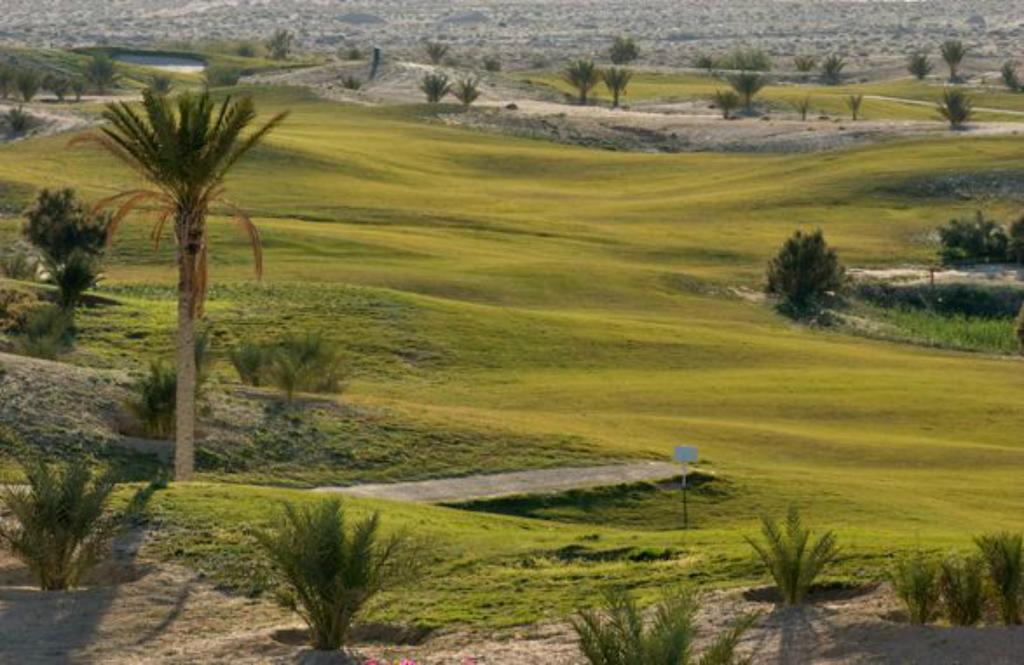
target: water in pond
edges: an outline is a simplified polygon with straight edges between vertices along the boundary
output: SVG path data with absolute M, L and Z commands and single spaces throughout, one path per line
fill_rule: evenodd
M 128 64 L 143 66 L 176 73 L 199 73 L 205 70 L 206 64 L 198 59 L 183 57 L 152 54 L 119 54 L 113 57 L 116 61 Z

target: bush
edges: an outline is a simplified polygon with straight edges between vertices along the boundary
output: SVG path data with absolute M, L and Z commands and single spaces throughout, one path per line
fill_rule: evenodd
M 86 69 L 85 74 L 86 77 L 100 95 L 106 94 L 109 89 L 116 83 L 118 77 L 116 65 L 112 58 L 105 54 L 98 54 L 92 58 Z
M 20 330 L 23 326 L 29 313 L 43 305 L 33 292 L 22 288 L 0 285 L 0 333 L 13 332 Z
M 27 281 L 34 279 L 37 273 L 38 261 L 34 255 L 25 244 L 16 242 L 11 244 L 0 253 L 0 275 L 14 280 Z
M 204 76 L 207 87 L 232 87 L 238 84 L 243 72 L 239 68 L 221 65 L 208 66 L 204 73 Z
M 626 94 L 628 87 L 633 75 L 631 70 L 619 67 L 611 67 L 601 71 L 602 79 L 613 100 L 613 107 L 618 108 L 622 97 Z
M 794 65 L 797 71 L 803 73 L 807 73 L 813 71 L 817 65 L 817 58 L 812 55 L 798 55 L 794 57 Z
M 978 557 L 959 558 L 951 557 L 940 563 L 940 590 L 947 618 L 952 624 L 962 626 L 974 626 L 980 621 L 984 604 L 983 563 Z
M 834 249 L 829 248 L 820 229 L 812 233 L 796 232 L 785 242 L 777 255 L 769 262 L 766 291 L 782 298 L 784 307 L 798 314 L 816 308 L 828 297 L 839 295 L 846 286 L 845 271 Z
M 98 260 L 81 250 L 76 250 L 63 262 L 56 262 L 48 256 L 44 257 L 44 263 L 47 275 L 47 281 L 58 288 L 58 306 L 71 316 L 80 303 L 85 292 L 94 287 L 98 283 L 100 272 Z
M 752 71 L 743 71 L 741 72 L 729 75 L 728 80 L 733 89 L 742 99 L 745 108 L 750 109 L 752 105 L 754 96 L 767 84 L 767 79 L 762 75 Z
M 361 89 L 363 84 L 362 80 L 357 77 L 349 75 L 342 78 L 341 82 L 344 89 L 356 91 Z
M 352 46 L 347 49 L 344 54 L 344 59 L 350 61 L 359 61 L 364 59 L 364 55 L 361 49 L 356 46 Z
M 164 362 L 154 361 L 150 364 L 149 372 L 137 381 L 134 388 L 135 396 L 126 402 L 126 406 L 141 425 L 145 436 L 154 439 L 170 439 L 174 431 L 176 407 L 176 374 L 174 368 Z
M 923 80 L 933 71 L 933 65 L 927 56 L 921 53 L 915 53 L 909 56 L 907 66 L 908 72 L 912 74 L 917 80 Z
M 486 72 L 497 73 L 502 70 L 502 63 L 500 58 L 496 56 L 486 56 L 483 60 L 483 66 Z
M 943 315 L 993 319 L 1007 319 L 1016 316 L 1024 303 L 1024 289 L 1012 286 L 964 283 L 912 284 L 862 283 L 856 287 L 856 296 L 880 307 L 928 311 Z
M 24 238 L 42 253 L 59 263 L 66 262 L 75 251 L 85 252 L 89 256 L 98 257 L 104 252 L 111 216 L 96 214 L 80 200 L 72 189 L 52 190 L 44 189 L 38 195 L 35 201 L 25 212 L 26 224 L 24 228 Z
M 29 104 L 37 95 L 42 85 L 42 80 L 40 76 L 36 71 L 29 69 L 23 69 L 16 74 L 14 82 L 22 101 Z
M 37 126 L 38 122 L 36 118 L 19 106 L 9 109 L 3 116 L 4 121 L 10 133 L 17 135 L 21 135 L 27 133 Z
M 273 349 L 269 346 L 252 342 L 243 342 L 229 352 L 229 358 L 240 378 L 243 383 L 256 387 L 262 386 L 267 381 L 267 375 L 272 359 Z
M 747 541 L 754 549 L 773 579 L 786 605 L 796 605 L 802 602 L 814 581 L 838 555 L 837 539 L 833 532 L 826 532 L 810 545 L 811 531 L 804 527 L 796 507 L 791 507 L 784 525 L 781 527 L 771 518 L 763 518 L 762 523 L 763 544 L 747 536 Z
M 1006 61 L 1002 66 L 1001 71 L 1001 75 L 1004 85 L 1012 92 L 1017 92 L 1021 89 L 1021 84 L 1016 63 L 1012 61 Z
M 600 72 L 593 60 L 580 59 L 569 64 L 562 72 L 562 79 L 578 92 L 578 100 L 580 105 L 587 105 L 589 92 L 596 86 L 600 78 Z
M 14 348 L 17 353 L 32 357 L 53 360 L 70 348 L 73 337 L 73 330 L 70 318 L 65 310 L 53 305 L 43 305 L 30 309 L 14 338 Z
M 953 219 L 946 225 L 938 229 L 941 244 L 940 257 L 944 264 L 953 264 L 971 262 L 997 263 L 1005 261 L 1008 255 L 1009 239 L 1003 227 L 996 221 L 986 218 L 979 209 L 972 220 L 960 219 Z
M 842 81 L 842 74 L 846 64 L 845 59 L 841 56 L 837 54 L 831 54 L 822 62 L 821 69 L 823 82 L 829 85 L 839 85 Z
M 173 85 L 173 80 L 168 76 L 164 74 L 156 74 L 150 78 L 149 88 L 154 94 L 161 95 L 167 95 L 172 91 Z
M 980 550 L 987 569 L 990 586 L 998 603 L 1002 620 L 1007 625 L 1018 625 L 1022 623 L 1021 611 L 1022 593 L 1024 593 L 1024 581 L 1022 581 L 1022 569 L 1024 569 L 1024 537 L 1020 534 L 1013 534 L 1004 532 L 986 535 L 976 538 L 976 543 Z
M 291 53 L 294 41 L 294 34 L 286 29 L 277 29 L 268 40 L 266 46 L 271 58 L 275 60 L 286 60 Z
M 740 106 L 740 98 L 738 94 L 731 90 L 717 90 L 714 94 L 713 101 L 714 105 L 721 111 L 723 119 L 729 120 L 733 111 Z
M 424 47 L 425 52 L 430 62 L 435 65 L 440 64 L 447 54 L 449 53 L 450 47 L 446 44 L 439 42 L 427 42 Z
M 14 556 L 27 565 L 41 589 L 49 591 L 64 590 L 77 586 L 83 576 L 102 556 L 115 532 L 118 523 L 104 514 L 114 483 L 110 475 L 94 475 L 87 464 L 79 463 L 62 466 L 48 466 L 38 462 L 25 468 L 27 487 L 7 486 L 0 490 L 0 501 L 12 519 L 0 521 L 0 540 Z
M 960 81 L 959 69 L 968 49 L 960 40 L 952 39 L 948 39 L 940 46 L 940 52 L 943 59 L 946 62 L 950 72 L 950 81 Z
M 452 94 L 463 106 L 468 107 L 472 105 L 481 95 L 477 79 L 473 78 L 465 78 L 457 82 L 454 88 Z
M 802 121 L 806 121 L 811 107 L 811 100 L 810 96 L 806 96 L 795 103 L 795 107 L 800 116 Z
M 288 402 L 293 400 L 295 392 L 299 391 L 319 393 L 336 393 L 342 391 L 347 374 L 347 369 L 336 347 L 319 334 L 307 334 L 286 337 L 277 344 L 271 354 L 267 374 L 272 382 L 285 394 Z
M 685 665 L 696 662 L 692 652 L 696 636 L 695 617 L 697 607 L 693 595 L 684 589 L 668 590 L 659 604 L 653 609 L 651 621 L 645 622 L 644 614 L 632 596 L 622 591 L 607 591 L 604 596 L 603 611 L 581 611 L 572 623 L 578 637 L 581 651 L 590 665 Z M 698 662 L 702 665 L 728 665 L 735 662 L 736 649 L 742 636 L 757 619 L 757 615 L 747 615 L 742 617 L 712 642 Z
M 353 621 L 377 594 L 411 575 L 417 562 L 409 556 L 408 540 L 401 535 L 384 538 L 380 533 L 380 519 L 377 513 L 347 528 L 342 503 L 336 499 L 327 499 L 310 506 L 298 507 L 286 505 L 283 514 L 272 528 L 257 534 L 258 541 L 288 589 L 283 599 L 300 614 L 310 628 L 313 648 L 320 650 L 336 650 L 345 645 Z
M 913 555 L 902 558 L 894 564 L 889 576 L 895 592 L 907 607 L 910 623 L 917 625 L 925 625 L 935 616 L 939 599 L 939 568 L 936 562 L 928 558 L 920 551 Z
M 956 130 L 961 129 L 973 115 L 973 104 L 970 97 L 964 91 L 957 89 L 948 89 L 943 92 L 943 97 L 936 109 L 942 117 L 948 121 L 951 129 Z
M 635 61 L 640 57 L 639 49 L 636 44 L 634 39 L 630 37 L 617 36 L 614 40 L 609 53 L 611 62 L 616 65 L 624 65 Z

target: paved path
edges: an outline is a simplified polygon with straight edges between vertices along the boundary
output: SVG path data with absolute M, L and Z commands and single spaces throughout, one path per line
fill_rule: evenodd
M 647 462 L 593 467 L 558 468 L 460 477 L 434 480 L 385 484 L 366 484 L 347 487 L 323 487 L 313 490 L 319 492 L 337 492 L 357 497 L 376 498 L 428 503 L 452 502 L 528 493 L 546 493 L 617 484 L 666 479 L 678 474 L 680 470 L 678 465 L 658 462 Z

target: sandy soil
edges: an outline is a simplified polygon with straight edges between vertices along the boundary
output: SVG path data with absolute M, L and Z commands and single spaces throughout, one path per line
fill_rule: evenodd
M 150 663 L 345 663 L 340 655 L 317 654 L 306 647 L 302 623 L 269 601 L 234 597 L 218 591 L 196 574 L 175 565 L 159 564 L 140 558 L 138 538 L 119 544 L 114 560 L 94 576 L 109 582 L 68 593 L 44 593 L 32 589 L 22 566 L 0 554 L 0 662 L 25 664 Z M 964 629 L 934 626 L 919 628 L 903 624 L 891 594 L 884 586 L 859 591 L 826 593 L 816 596 L 810 606 L 795 610 L 778 609 L 763 590 L 705 593 L 699 619 L 701 646 L 717 630 L 744 613 L 759 612 L 762 617 L 741 646 L 756 664 L 821 664 L 840 665 L 887 663 L 902 665 L 1011 665 L 1024 650 L 1024 628 L 991 627 Z M 469 658 L 482 665 L 573 665 L 582 663 L 570 625 L 558 622 L 485 633 L 458 631 L 434 634 L 417 644 L 396 644 L 395 636 L 409 634 L 400 626 L 371 625 L 358 628 L 352 652 L 353 662 L 361 663 L 370 658 L 414 658 L 421 665 L 462 664 Z
M 667 463 L 648 462 L 642 463 L 588 467 L 547 469 L 402 483 L 368 484 L 346 487 L 333 487 L 317 488 L 318 492 L 339 492 L 354 496 L 418 502 L 451 502 L 528 493 L 558 492 L 573 489 L 646 481 L 657 481 L 679 474 L 679 466 Z
M 0 115 L 5 114 L 13 108 L 21 107 L 35 119 L 37 124 L 28 132 L 22 135 L 12 135 L 5 132 L 0 132 L 0 141 L 10 141 L 25 138 L 37 137 L 77 131 L 96 125 L 97 121 L 94 117 L 84 115 L 67 108 L 59 108 L 54 105 L 39 104 L 25 105 L 18 105 L 7 103 L 0 103 Z

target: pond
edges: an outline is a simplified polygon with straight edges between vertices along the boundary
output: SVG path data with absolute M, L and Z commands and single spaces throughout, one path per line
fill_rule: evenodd
M 143 66 L 175 73 L 201 73 L 206 69 L 206 65 L 202 60 L 179 56 L 137 53 L 123 53 L 113 56 L 114 60 L 127 64 Z

